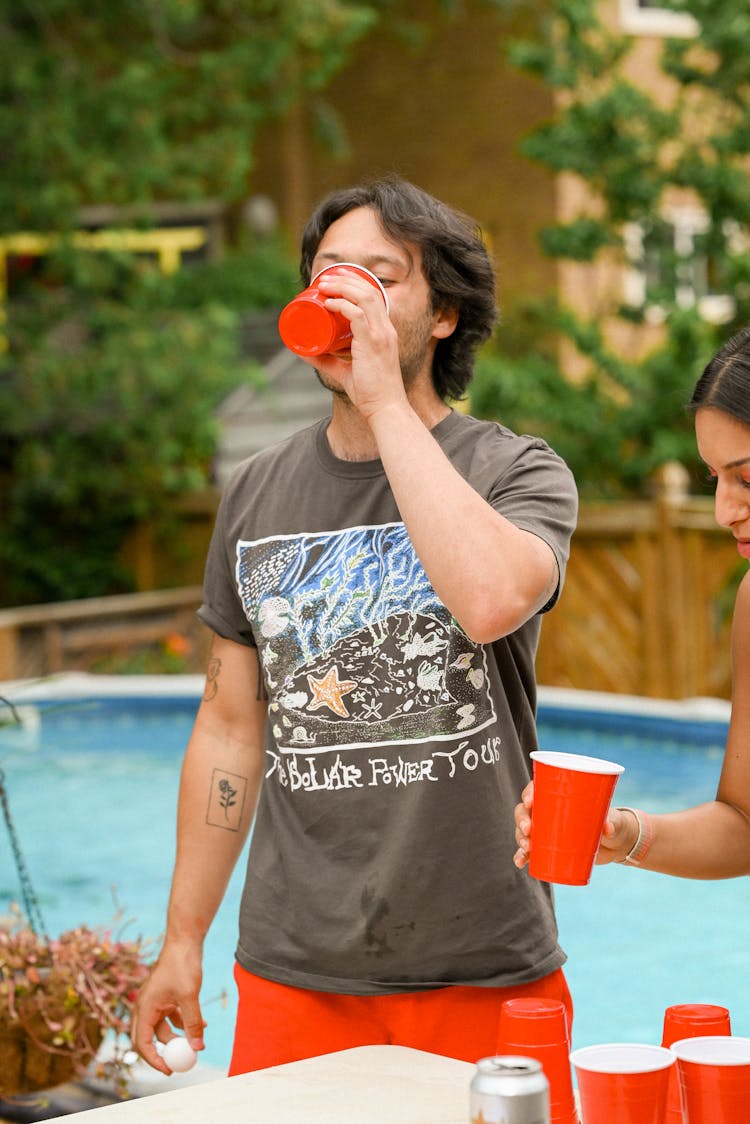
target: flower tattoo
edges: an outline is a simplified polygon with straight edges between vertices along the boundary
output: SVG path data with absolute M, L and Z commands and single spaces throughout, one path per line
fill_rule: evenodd
M 240 829 L 247 788 L 247 778 L 219 769 L 214 769 L 212 775 L 206 820 L 207 824 L 233 831 Z

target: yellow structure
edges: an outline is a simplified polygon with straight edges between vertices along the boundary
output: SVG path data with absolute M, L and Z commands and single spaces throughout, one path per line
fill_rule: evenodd
M 104 229 L 93 231 L 77 231 L 68 236 L 68 243 L 76 249 L 98 252 L 116 252 L 143 253 L 155 255 L 160 269 L 165 274 L 174 273 L 180 266 L 183 254 L 203 248 L 208 243 L 208 231 L 200 225 L 179 227 L 160 227 L 148 230 L 130 229 Z M 8 258 L 12 256 L 43 257 L 65 240 L 62 235 L 37 232 L 19 232 L 0 237 L 0 350 L 7 350 L 7 340 L 5 336 L 6 304 L 8 293 Z

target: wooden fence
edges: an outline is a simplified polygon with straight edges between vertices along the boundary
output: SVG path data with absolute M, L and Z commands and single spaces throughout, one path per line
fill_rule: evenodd
M 24 678 L 34 678 L 62 671 L 96 669 L 99 661 L 110 660 L 114 669 L 118 658 L 125 661 L 135 653 L 150 649 L 163 652 L 166 664 L 169 644 L 179 639 L 185 641 L 176 645 L 178 651 L 192 652 L 195 647 L 198 664 L 204 663 L 205 647 L 195 635 L 198 624 L 195 612 L 201 601 L 201 587 L 190 586 L 181 589 L 148 591 L 138 593 L 0 610 L 0 681 Z M 185 670 L 199 670 L 185 661 Z
M 734 590 L 745 567 L 729 534 L 714 523 L 713 500 L 687 497 L 680 478 L 671 481 L 667 473 L 653 501 L 583 506 L 573 541 L 565 586 L 561 600 L 544 622 L 537 663 L 540 684 L 672 699 L 700 696 L 731 697 L 730 637 Z
M 563 593 L 559 603 L 545 619 L 537 664 L 540 684 L 672 699 L 706 695 L 729 698 L 731 685 L 729 637 L 734 588 L 744 567 L 728 534 L 714 524 L 712 500 L 687 497 L 680 477 L 675 481 L 668 471 L 652 501 L 582 506 Z M 0 610 L 0 680 L 96 667 L 103 654 L 153 646 L 176 634 L 189 636 L 193 662 L 185 669 L 201 671 L 205 646 L 193 612 L 200 602 L 200 574 L 215 512 L 216 496 L 200 495 L 180 513 L 182 532 L 162 538 L 142 526 L 128 544 L 128 559 L 141 587 L 183 584 L 178 588 L 59 604 Z

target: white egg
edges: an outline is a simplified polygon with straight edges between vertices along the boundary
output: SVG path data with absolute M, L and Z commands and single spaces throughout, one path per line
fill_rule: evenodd
M 163 1059 L 172 1071 L 180 1073 L 189 1071 L 196 1063 L 197 1055 L 185 1038 L 178 1036 L 171 1039 L 163 1046 L 162 1053 Z

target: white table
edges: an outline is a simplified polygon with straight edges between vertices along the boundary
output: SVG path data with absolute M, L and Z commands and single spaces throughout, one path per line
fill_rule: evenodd
M 283 1124 L 353 1124 L 467 1124 L 469 1117 L 469 1085 L 476 1066 L 472 1064 L 404 1047 L 390 1046 L 366 1046 L 274 1067 L 249 1074 L 209 1081 L 74 1114 L 77 1124 Z M 70 1124 L 71 1116 L 53 1118 Z

